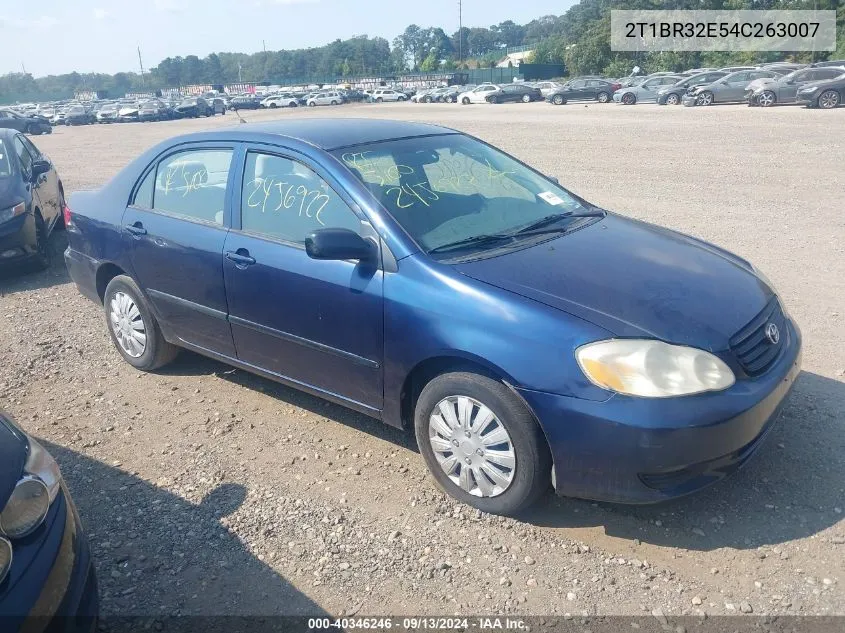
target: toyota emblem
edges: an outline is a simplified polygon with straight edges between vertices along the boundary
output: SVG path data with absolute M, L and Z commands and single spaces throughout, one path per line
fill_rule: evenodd
M 765 330 L 766 337 L 770 343 L 774 345 L 778 344 L 780 337 L 780 333 L 779 329 L 775 323 L 768 323 Z

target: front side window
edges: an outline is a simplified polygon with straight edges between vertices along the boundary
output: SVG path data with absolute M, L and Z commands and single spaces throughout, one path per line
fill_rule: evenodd
M 15 151 L 19 159 L 22 171 L 26 177 L 30 177 L 33 158 L 29 151 L 25 146 L 20 136 L 16 136 L 14 142 Z
M 355 231 L 360 229 L 360 220 L 348 206 L 320 176 L 304 164 L 284 157 L 250 151 L 247 157 L 243 183 L 241 204 L 242 230 L 289 242 L 302 243 L 311 232 L 324 228 L 345 228 Z
M 11 175 L 11 163 L 7 147 L 2 139 L 0 139 L 0 177 L 6 177 Z
M 226 191 L 233 150 L 204 149 L 184 151 L 170 156 L 160 162 L 156 171 L 154 194 L 152 202 L 152 209 L 223 226 Z M 136 204 L 140 204 L 140 200 L 136 197 Z
M 476 236 L 509 234 L 553 215 L 565 224 L 565 214 L 584 210 L 576 199 L 563 188 L 492 147 L 464 135 L 453 134 L 381 142 L 358 148 L 336 150 L 334 154 L 362 181 L 382 205 L 424 250 L 429 251 Z

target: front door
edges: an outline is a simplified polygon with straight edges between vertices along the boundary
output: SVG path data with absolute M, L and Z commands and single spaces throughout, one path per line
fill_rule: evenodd
M 309 258 L 304 247 L 305 238 L 313 231 L 323 228 L 346 228 L 364 233 L 370 226 L 354 212 L 343 195 L 316 172 L 316 166 L 292 154 L 251 151 L 246 155 L 239 209 L 240 214 L 226 240 L 223 266 L 232 330 L 239 360 L 269 371 L 302 386 L 340 397 L 374 411 L 382 409 L 383 303 L 383 273 L 378 267 L 353 261 L 320 261 Z
M 223 281 L 223 250 L 227 229 L 230 169 L 235 148 L 215 145 L 195 147 L 167 155 L 145 175 L 123 217 L 123 240 L 129 252 L 134 275 L 155 309 L 167 338 L 175 338 L 195 346 L 231 357 L 235 354 L 227 313 L 228 309 Z

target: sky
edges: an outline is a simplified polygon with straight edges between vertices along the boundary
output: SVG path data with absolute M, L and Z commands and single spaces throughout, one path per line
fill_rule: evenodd
M 141 49 L 145 69 L 155 66 L 164 58 L 194 54 L 202 58 L 212 52 L 258 52 L 266 44 L 267 50 L 290 49 L 317 46 L 358 35 L 381 36 L 391 41 L 412 22 L 424 27 L 441 26 L 449 35 L 458 29 L 458 0 L 117 0 L 41 0 L 32 3 L 1 0 L 0 5 L 0 73 L 27 71 L 37 77 L 74 71 L 110 73 L 139 70 L 137 47 Z M 576 0 L 463 0 L 463 26 L 488 26 L 510 19 L 519 24 L 544 15 L 564 13 Z

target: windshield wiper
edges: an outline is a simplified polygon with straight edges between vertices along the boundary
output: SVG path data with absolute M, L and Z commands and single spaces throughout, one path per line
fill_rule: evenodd
M 548 226 L 564 219 L 572 218 L 593 217 L 604 217 L 606 212 L 596 207 L 591 207 L 584 211 L 574 211 L 550 215 L 540 219 L 519 229 L 510 235 L 525 235 L 540 234 L 548 232 L 555 232 L 567 230 L 567 226 L 546 229 Z
M 440 245 L 428 251 L 429 254 L 454 250 L 469 246 L 478 245 L 503 241 L 509 241 L 513 239 L 513 234 L 483 234 L 469 237 Z

